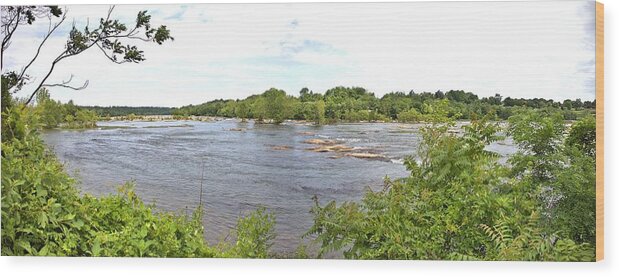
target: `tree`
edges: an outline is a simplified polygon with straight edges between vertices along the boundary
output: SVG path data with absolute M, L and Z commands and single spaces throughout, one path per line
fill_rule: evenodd
M 553 169 L 557 167 L 561 160 L 559 156 L 562 145 L 562 138 L 565 128 L 563 117 L 560 113 L 546 112 L 538 112 L 527 110 L 521 110 L 509 119 L 509 125 L 508 134 L 511 135 L 515 143 L 523 150 L 515 154 L 510 157 L 510 162 L 513 166 L 512 170 L 514 175 L 531 174 L 534 182 L 541 183 L 552 181 L 554 177 L 552 173 Z
M 299 97 L 302 102 L 303 102 L 307 101 L 309 92 L 309 89 L 306 87 L 305 87 L 301 89 L 299 93 L 300 97 Z
M 576 109 L 580 109 L 583 108 L 584 105 L 581 99 L 579 98 L 572 102 L 574 108 Z
M 283 91 L 273 88 L 261 94 L 253 95 L 239 101 L 219 99 L 196 105 L 190 105 L 173 109 L 173 114 L 184 115 L 206 115 L 231 117 L 235 116 L 228 105 L 232 105 L 231 101 L 237 104 L 241 102 L 247 102 L 249 109 L 248 117 L 255 118 L 260 121 L 268 117 L 277 123 L 287 119 L 315 121 L 314 110 L 318 101 L 323 101 L 325 105 L 324 117 L 331 122 L 342 120 L 355 122 L 360 121 L 389 121 L 396 120 L 413 122 L 422 121 L 443 121 L 464 119 L 468 120 L 491 114 L 506 121 L 516 111 L 523 110 L 544 109 L 549 111 L 560 109 L 560 103 L 540 98 L 530 99 L 516 99 L 508 97 L 501 102 L 502 97 L 497 95 L 480 99 L 475 94 L 461 90 L 451 90 L 444 94 L 443 99 L 436 99 L 434 93 L 425 92 L 420 94 L 399 92 L 390 92 L 378 98 L 372 93 L 360 87 L 345 87 L 339 86 L 327 90 L 324 95 L 317 93 L 305 88 L 301 89 L 299 97 L 287 96 Z M 562 111 L 565 119 L 576 120 L 587 114 L 574 111 Z M 587 104 L 594 107 L 594 101 Z M 420 113 L 415 113 L 412 109 Z
M 35 87 L 24 105 L 28 105 L 41 87 L 61 87 L 78 90 L 87 88 L 88 80 L 80 87 L 71 86 L 72 76 L 60 83 L 47 83 L 47 80 L 60 62 L 66 59 L 80 54 L 91 48 L 98 48 L 106 58 L 115 63 L 120 64 L 129 62 L 138 63 L 145 60 L 143 52 L 134 45 L 122 43 L 126 41 L 135 39 L 147 42 L 153 42 L 160 44 L 168 40 L 173 40 L 167 27 L 163 25 L 157 28 L 152 28 L 150 22 L 151 16 L 145 11 L 138 12 L 134 26 L 130 27 L 111 18 L 115 6 L 110 6 L 106 18 L 101 18 L 98 27 L 92 28 L 88 25 L 82 30 L 78 30 L 74 24 L 71 30 L 65 48 L 52 61 L 50 67 L 44 75 L 37 79 Z M 29 6 L 10 6 L 2 8 L 2 28 L 5 35 L 2 44 L 2 56 L 10 44 L 10 39 L 20 25 L 33 23 L 38 18 L 47 17 L 51 18 L 62 16 L 59 21 L 52 25 L 51 20 L 49 29 L 38 47 L 37 51 L 26 66 L 19 71 L 10 71 L 2 75 L 6 79 L 10 90 L 14 93 L 20 90 L 26 82 L 32 79 L 28 74 L 28 70 L 37 58 L 49 37 L 62 25 L 66 18 L 66 12 L 54 6 L 43 7 Z
M 35 112 L 39 117 L 39 119 L 44 128 L 54 128 L 64 121 L 65 114 L 66 112 L 63 105 L 59 102 L 52 100 L 49 93 L 47 89 L 43 88 L 38 92 L 36 99 L 36 103 Z
M 317 125 L 324 123 L 325 119 L 325 101 L 319 100 L 318 101 L 312 102 L 305 102 L 304 109 L 304 113 L 307 120 L 312 120 Z
M 235 112 L 237 103 L 235 102 L 237 101 L 229 100 L 227 101 L 226 101 L 222 108 L 218 110 L 217 115 L 217 116 L 230 117 L 235 117 Z
M 411 108 L 410 110 L 398 113 L 397 117 L 398 121 L 402 122 L 406 122 L 415 123 L 422 121 L 423 117 L 415 108 Z
M 544 223 L 549 231 L 559 231 L 564 235 L 578 243 L 595 243 L 595 158 L 594 153 L 595 122 L 591 117 L 582 119 L 573 126 L 566 138 L 565 133 L 565 123 L 560 112 L 534 111 L 521 111 L 510 119 L 509 132 L 521 150 L 510 158 L 509 162 L 513 165 L 511 169 L 511 175 L 516 177 L 532 191 L 538 191 L 536 198 L 540 203 Z
M 596 150 L 596 128 L 595 117 L 589 116 L 578 121 L 572 125 L 565 143 L 569 146 L 574 147 L 591 157 L 595 158 Z
M 266 117 L 273 120 L 274 123 L 278 124 L 283 122 L 287 118 L 291 115 L 291 111 L 290 107 L 285 91 L 272 88 L 263 93 L 262 96 L 264 97 L 266 112 Z
M 240 118 L 242 122 L 245 122 L 248 117 L 249 111 L 249 106 L 247 102 L 248 101 L 243 100 L 238 103 L 238 105 L 236 105 L 235 112 L 236 116 Z
M 1 19 L 1 32 L 3 35 L 0 58 L 0 62 L 3 68 L 4 55 L 4 51 L 8 49 L 11 43 L 11 38 L 19 26 L 26 25 L 30 25 L 38 19 L 45 18 L 60 17 L 63 13 L 61 9 L 57 6 L 2 6 L 1 11 L 2 14 Z M 46 35 L 45 40 L 49 37 Z
M 562 107 L 568 110 L 571 110 L 573 106 L 572 104 L 573 104 L 572 100 L 568 99 L 564 100 L 564 101 L 562 105 Z
M 265 98 L 261 96 L 255 99 L 253 104 L 251 108 L 252 112 L 252 117 L 256 119 L 257 122 L 262 123 L 267 116 L 267 111 Z

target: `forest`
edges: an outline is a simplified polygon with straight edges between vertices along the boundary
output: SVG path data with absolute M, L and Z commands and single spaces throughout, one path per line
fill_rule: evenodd
M 340 122 L 388 122 L 392 121 L 413 123 L 429 121 L 428 116 L 434 113 L 433 109 L 447 109 L 448 117 L 458 120 L 470 120 L 475 115 L 495 114 L 498 119 L 505 120 L 522 108 L 539 109 L 550 109 L 561 113 L 566 120 L 575 120 L 593 112 L 595 101 L 587 101 L 566 99 L 562 102 L 540 98 L 528 99 L 503 97 L 499 94 L 489 97 L 478 97 L 475 93 L 456 90 L 416 93 L 412 89 L 409 93 L 399 92 L 388 93 L 379 98 L 362 87 L 345 87 L 339 86 L 320 93 L 315 93 L 307 88 L 300 89 L 298 97 L 287 95 L 285 91 L 274 88 L 267 90 L 261 94 L 253 95 L 241 100 L 214 100 L 198 105 L 190 105 L 172 109 L 172 114 L 182 116 L 192 115 L 234 117 L 244 119 L 254 119 L 260 122 L 267 120 L 276 123 L 280 123 L 287 119 L 312 121 L 318 124 Z
M 173 108 L 165 107 L 157 107 L 145 106 L 141 107 L 119 106 L 79 106 L 79 108 L 94 111 L 99 117 L 103 118 L 119 116 L 126 116 L 131 114 L 139 116 L 150 115 L 170 115 Z

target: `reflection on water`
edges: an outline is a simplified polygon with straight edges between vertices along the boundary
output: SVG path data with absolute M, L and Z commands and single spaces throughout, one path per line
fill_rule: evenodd
M 242 123 L 233 119 L 214 122 L 173 121 L 163 122 L 100 122 L 100 129 L 79 131 L 53 130 L 45 133 L 44 138 L 79 181 L 83 192 L 98 195 L 115 193 L 118 185 L 130 180 L 136 180 L 136 192 L 148 203 L 155 203 L 159 209 L 180 212 L 192 211 L 198 206 L 202 171 L 204 171 L 203 185 L 204 221 L 207 240 L 214 243 L 226 237 L 236 223 L 238 217 L 262 205 L 275 214 L 277 222 L 274 251 L 291 252 L 299 245 L 301 235 L 311 227 L 313 221 L 309 211 L 313 203 L 311 198 L 315 195 L 324 203 L 333 200 L 340 201 L 359 200 L 366 189 L 379 189 L 386 175 L 393 179 L 408 176 L 402 162 L 404 157 L 414 154 L 420 138 L 417 131 L 418 125 L 386 124 L 344 124 L 321 126 L 290 124 L 279 125 Z M 336 139 L 349 146 L 385 155 L 386 159 L 370 160 L 348 157 L 334 158 L 332 153 L 318 153 L 305 150 L 314 146 L 302 142 L 310 138 Z M 488 148 L 504 155 L 515 151 L 510 144 L 499 143 Z

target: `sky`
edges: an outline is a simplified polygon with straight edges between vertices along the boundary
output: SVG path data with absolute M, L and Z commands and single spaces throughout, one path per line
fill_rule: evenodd
M 65 102 L 71 100 L 80 105 L 170 106 L 175 107 L 218 99 L 241 99 L 276 86 L 295 96 L 303 86 L 320 93 L 336 86 L 360 86 L 380 96 L 393 91 L 416 92 L 458 89 L 472 92 L 482 97 L 500 93 L 503 97 L 594 100 L 595 96 L 595 6 L 593 1 L 461 2 L 226 4 L 116 5 L 112 17 L 130 25 L 134 24 L 138 10 L 148 10 L 153 25 L 166 25 L 175 39 L 162 45 L 130 40 L 144 52 L 146 60 L 138 64 L 116 64 L 108 61 L 97 47 L 62 61 L 50 77 L 49 82 L 61 82 L 73 76 L 73 84 L 78 86 L 86 80 L 90 83 L 86 89 L 78 91 L 55 87 L 50 89 L 51 97 Z M 62 52 L 72 25 L 81 30 L 89 21 L 92 27 L 106 14 L 109 5 L 66 5 L 67 20 L 46 44 L 40 56 L 29 72 L 35 81 L 40 79 L 49 68 L 52 59 Z M 48 27 L 48 20 L 40 20 L 31 26 L 21 26 L 15 34 L 5 56 L 3 72 L 21 69 L 34 54 Z M 35 88 L 28 84 L 16 95 L 24 97 Z

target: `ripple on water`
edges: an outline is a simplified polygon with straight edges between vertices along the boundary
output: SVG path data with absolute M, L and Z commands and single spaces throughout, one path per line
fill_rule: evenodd
M 137 193 L 148 203 L 156 202 L 160 209 L 181 213 L 190 211 L 198 206 L 201 182 L 203 187 L 204 219 L 207 240 L 214 243 L 227 236 L 236 223 L 239 216 L 262 206 L 275 214 L 277 222 L 276 229 L 278 233 L 273 250 L 293 253 L 301 237 L 314 222 L 309 211 L 313 204 L 312 197 L 317 195 L 321 203 L 333 200 L 340 202 L 359 200 L 368 188 L 381 189 L 385 175 L 393 179 L 409 176 L 403 165 L 404 158 L 413 154 L 419 142 L 415 125 L 405 130 L 413 133 L 389 133 L 398 128 L 393 124 L 358 124 L 307 126 L 291 123 L 279 126 L 267 124 L 240 123 L 233 120 L 212 122 L 171 121 L 167 122 L 103 122 L 101 129 L 87 132 L 65 131 L 45 132 L 44 138 L 70 170 L 77 169 L 82 191 L 98 195 L 116 193 L 116 184 L 135 179 Z M 382 154 L 388 158 L 383 162 L 347 157 L 332 160 L 333 153 L 317 153 L 305 150 L 309 146 L 302 141 L 311 138 L 336 139 L 358 151 Z M 505 155 L 514 151 L 510 141 L 504 145 L 493 145 L 492 149 Z M 269 145 L 288 145 L 290 149 L 274 150 Z M 228 131 L 231 129 L 244 129 L 244 131 Z M 192 126 L 170 127 L 184 124 Z

